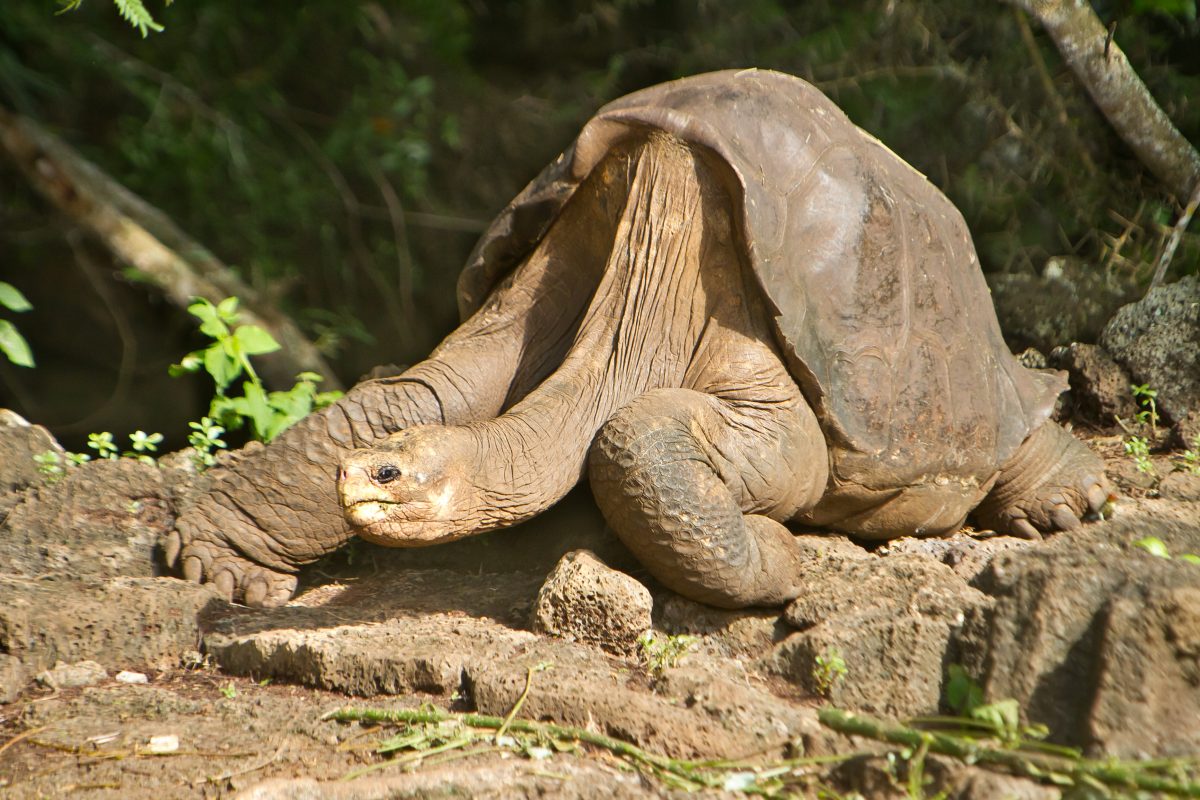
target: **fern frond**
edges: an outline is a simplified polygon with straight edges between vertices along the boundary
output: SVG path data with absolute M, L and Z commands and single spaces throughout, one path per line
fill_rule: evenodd
M 160 32 L 164 30 L 163 26 L 157 23 L 152 17 L 141 0 L 114 0 L 117 7 L 122 17 L 138 30 L 144 39 L 148 34 L 148 29 Z

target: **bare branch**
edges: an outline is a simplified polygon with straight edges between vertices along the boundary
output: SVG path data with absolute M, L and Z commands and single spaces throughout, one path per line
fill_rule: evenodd
M 1004 0 L 1028 12 L 1037 19 L 1057 46 L 1064 60 L 1112 126 L 1145 166 L 1178 198 L 1188 198 L 1200 179 L 1200 154 L 1178 130 L 1150 93 L 1120 48 L 1109 39 L 1109 33 L 1087 0 Z

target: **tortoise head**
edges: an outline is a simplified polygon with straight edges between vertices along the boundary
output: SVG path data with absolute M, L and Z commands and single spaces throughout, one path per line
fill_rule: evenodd
M 338 495 L 345 519 L 364 538 L 375 543 L 393 546 L 417 546 L 452 540 L 473 532 L 471 512 L 475 492 L 468 466 L 473 449 L 470 435 L 461 428 L 430 425 L 409 428 L 392 435 L 375 447 L 353 451 L 343 459 L 338 474 Z

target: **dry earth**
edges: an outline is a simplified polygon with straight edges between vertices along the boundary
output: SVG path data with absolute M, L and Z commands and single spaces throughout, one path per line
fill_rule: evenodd
M 871 552 L 840 537 L 803 535 L 812 575 L 807 592 L 786 609 L 724 613 L 689 602 L 654 584 L 608 535 L 587 495 L 577 494 L 535 524 L 429 550 L 391 551 L 359 544 L 305 571 L 301 593 L 284 609 L 255 610 L 224 604 L 208 590 L 160 574 L 155 546 L 198 483 L 185 470 L 126 461 L 89 464 L 50 484 L 35 471 L 32 455 L 57 446 L 44 430 L 0 419 L 0 794 L 6 797 L 174 798 L 179 797 L 311 798 L 667 796 L 680 791 L 598 748 L 510 750 L 487 742 L 401 761 L 345 781 L 356 769 L 390 763 L 374 749 L 393 729 L 323 720 L 322 714 L 345 705 L 415 709 L 423 704 L 502 717 L 514 708 L 533 675 L 518 717 L 586 728 L 674 758 L 772 759 L 870 752 L 872 744 L 838 735 L 817 723 L 816 709 L 824 703 L 895 718 L 938 712 L 949 664 L 963 664 L 992 698 L 1016 697 L 1027 720 L 1048 723 L 1054 739 L 1100 756 L 1182 755 L 1200 750 L 1200 565 L 1152 556 L 1132 542 L 1154 535 L 1174 554 L 1200 553 L 1200 478 L 1172 470 L 1168 453 L 1154 455 L 1158 481 L 1137 472 L 1116 437 L 1091 437 L 1124 495 L 1111 520 L 1037 543 L 962 533 L 945 540 L 902 540 Z M 927 775 L 953 797 L 1056 797 L 1058 791 L 981 769 L 931 759 Z M 817 769 L 796 787 L 903 796 L 877 757 Z M 648 623 L 659 633 L 700 637 L 678 662 L 654 671 L 634 639 Z M 840 678 L 821 667 L 836 652 L 847 668 Z M 561 556 L 584 548 L 598 557 L 575 556 L 555 571 Z M 120 670 L 142 673 L 146 683 L 127 683 Z

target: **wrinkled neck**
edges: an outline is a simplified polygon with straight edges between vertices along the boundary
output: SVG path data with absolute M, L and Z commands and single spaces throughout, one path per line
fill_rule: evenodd
M 650 389 L 681 385 L 707 317 L 701 274 L 705 233 L 704 187 L 697 158 L 680 143 L 653 137 L 636 153 L 617 163 L 614 158 L 597 168 L 625 174 L 600 178 L 601 191 L 623 192 L 624 206 L 617 219 L 610 252 L 576 338 L 560 367 L 502 416 L 467 426 L 476 438 L 478 453 L 475 480 L 482 499 L 483 529 L 518 522 L 538 514 L 566 494 L 583 476 L 589 446 L 600 427 L 621 407 Z M 569 226 L 547 234 L 571 236 Z

